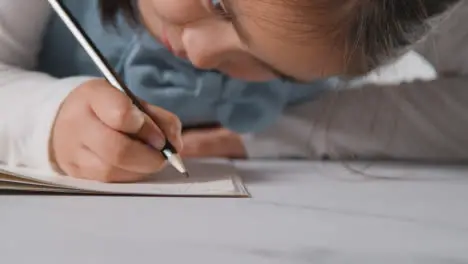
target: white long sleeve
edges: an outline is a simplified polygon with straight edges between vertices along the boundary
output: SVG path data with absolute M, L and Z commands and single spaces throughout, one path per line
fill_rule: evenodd
M 326 157 L 333 159 L 386 159 L 432 161 L 468 161 L 468 77 L 454 77 L 452 78 L 443 78 L 428 82 L 419 82 L 380 86 L 370 85 L 358 90 L 333 92 L 316 101 L 289 110 L 274 128 L 260 135 L 251 136 L 247 138 L 252 144 L 247 143 L 252 158 L 278 158 L 293 157 L 305 159 L 319 159 Z M 252 146 L 259 147 L 254 150 Z
M 56 115 L 62 102 L 71 91 L 85 81 L 91 79 L 87 77 L 78 77 L 62 79 L 55 79 L 45 74 L 34 71 L 41 48 L 42 38 L 51 10 L 46 0 L 23 1 L 9 0 L 0 0 L 0 162 L 10 166 L 24 166 L 41 170 L 55 170 L 50 161 L 49 152 L 49 144 L 51 132 Z
M 352 157 L 371 158 L 454 160 L 468 159 L 468 91 L 468 78 L 436 79 L 435 71 L 422 58 L 413 53 L 382 72 L 380 76 L 373 74 L 366 81 L 367 85 L 354 89 L 331 92 L 314 101 L 287 110 L 274 126 L 262 133 L 245 135 L 243 137 L 249 158 L 288 158 L 319 159 L 326 156 L 335 159 L 344 159 Z M 412 81 L 419 78 L 426 81 Z

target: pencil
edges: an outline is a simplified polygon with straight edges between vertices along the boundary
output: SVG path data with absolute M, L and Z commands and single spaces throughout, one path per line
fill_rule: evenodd
M 66 7 L 58 0 L 47 0 L 55 12 L 60 18 L 82 47 L 87 53 L 104 76 L 111 85 L 125 93 L 132 101 L 137 108 L 144 113 L 147 113 L 146 110 L 138 99 L 133 93 L 118 76 L 98 49 L 93 42 L 77 22 Z M 168 162 L 177 170 L 185 176 L 189 178 L 189 174 L 182 160 L 171 143 L 166 138 L 166 143 L 162 150 L 159 150 Z

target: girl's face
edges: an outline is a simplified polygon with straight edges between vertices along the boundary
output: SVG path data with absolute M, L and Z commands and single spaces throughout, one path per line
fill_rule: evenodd
M 139 0 L 139 8 L 145 25 L 155 37 L 177 56 L 188 59 L 197 68 L 209 70 L 215 69 L 232 77 L 252 81 L 265 81 L 279 77 L 302 81 L 311 81 L 317 78 L 338 74 L 343 62 L 342 55 L 332 42 L 316 33 L 316 37 L 308 37 L 310 41 L 299 41 L 301 33 L 295 29 L 303 26 L 294 22 L 294 13 L 285 5 L 289 0 L 266 0 L 262 1 L 254 0 Z M 309 34 L 314 34 L 313 28 Z

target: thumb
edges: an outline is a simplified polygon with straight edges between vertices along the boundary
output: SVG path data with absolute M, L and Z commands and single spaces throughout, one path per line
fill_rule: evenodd
M 169 142 L 173 145 L 177 152 L 181 152 L 183 147 L 182 136 L 182 124 L 179 118 L 174 114 L 162 108 L 149 104 L 145 102 L 141 102 L 150 118 L 155 122 L 162 131 L 166 137 Z
M 90 98 L 91 107 L 96 115 L 104 124 L 113 129 L 122 133 L 131 135 L 151 145 L 155 148 L 159 150 L 164 146 L 166 140 L 163 131 L 154 123 L 152 119 L 137 108 L 125 94 L 107 84 L 107 89 L 95 89 L 95 91 L 99 90 L 99 92 L 95 92 Z

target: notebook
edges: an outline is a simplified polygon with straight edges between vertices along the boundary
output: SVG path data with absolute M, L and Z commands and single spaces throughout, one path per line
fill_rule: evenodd
M 233 164 L 229 160 L 211 159 L 195 159 L 184 161 L 191 177 L 187 178 L 178 173 L 175 169 L 169 166 L 160 172 L 154 174 L 143 181 L 134 183 L 105 183 L 88 180 L 84 180 L 56 174 L 46 174 L 30 169 L 16 167 L 12 168 L 0 165 L 0 191 L 61 193 L 70 194 L 126 195 L 163 196 L 231 197 L 250 197 L 244 185 Z

